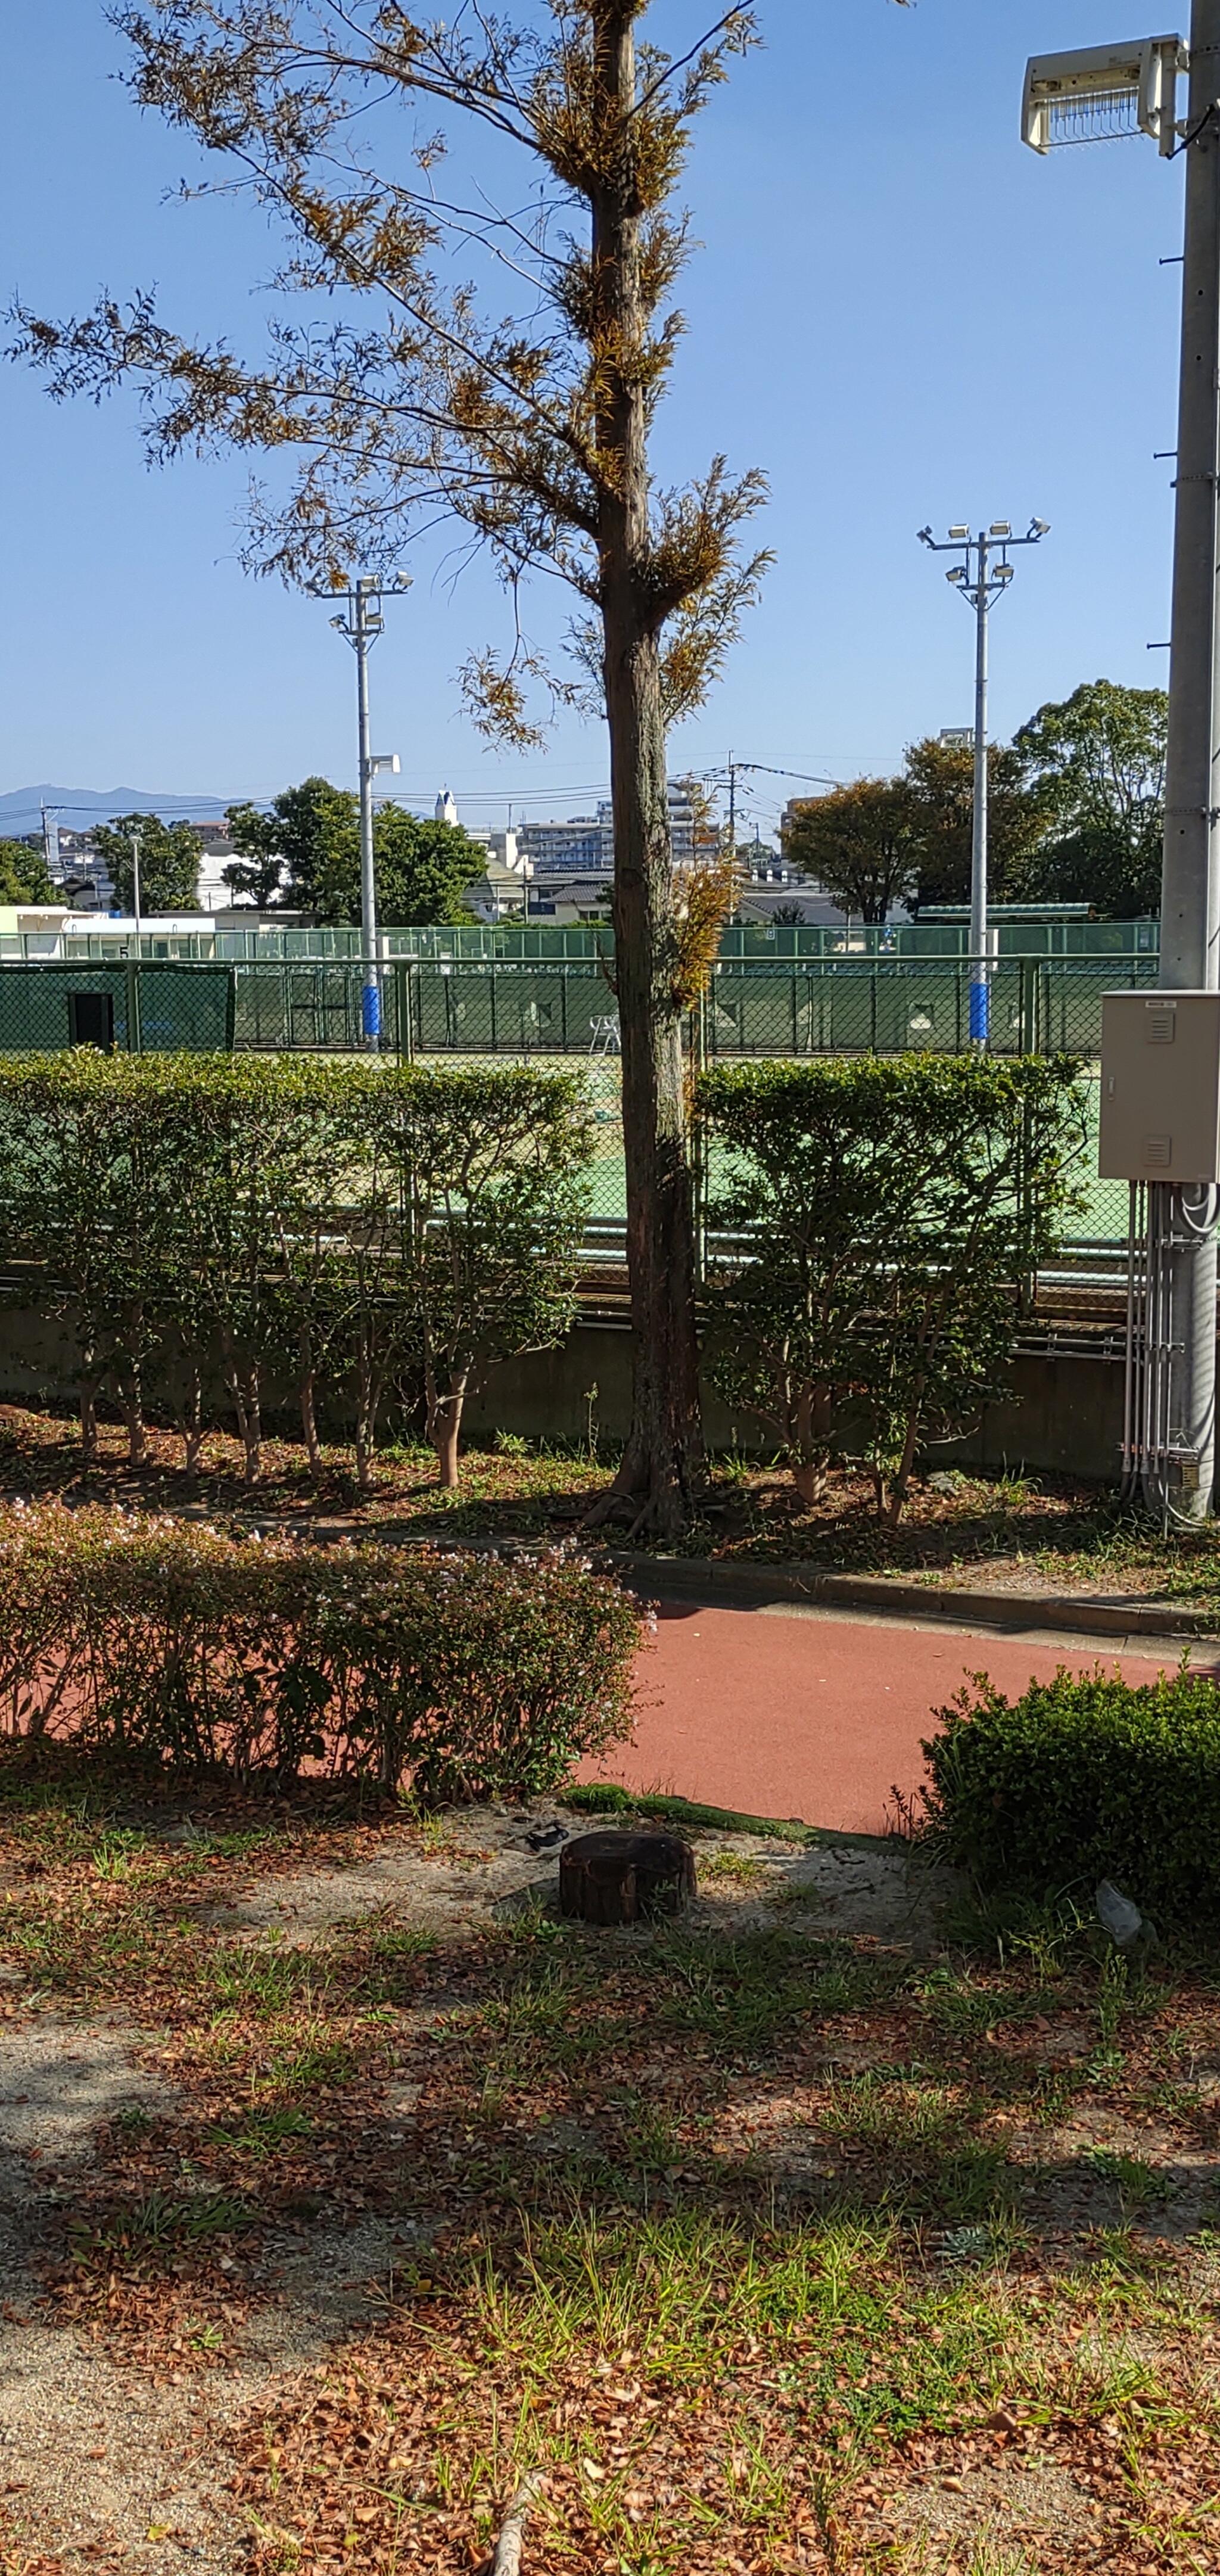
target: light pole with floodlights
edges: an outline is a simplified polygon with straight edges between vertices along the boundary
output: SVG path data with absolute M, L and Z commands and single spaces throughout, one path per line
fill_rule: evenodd
M 351 643 L 357 659 L 358 706 L 362 994 L 361 1003 L 361 1033 L 366 1046 L 374 1053 L 380 1049 L 381 1003 L 373 832 L 373 779 L 382 772 L 399 773 L 399 755 L 372 755 L 368 681 L 368 656 L 372 645 L 385 630 L 382 610 L 383 584 L 373 575 L 359 576 L 347 591 L 344 611 L 329 621 Z M 318 585 L 313 595 L 332 599 L 335 593 Z M 406 587 L 401 576 L 394 588 Z
M 933 552 L 954 551 L 963 559 L 948 570 L 946 578 L 973 609 L 976 617 L 975 704 L 973 736 L 974 764 L 970 927 L 969 1039 L 974 1048 L 986 1050 L 989 1034 L 988 807 L 988 690 L 989 618 L 991 603 L 1009 588 L 1016 569 L 1007 558 L 1011 546 L 1037 544 L 1049 531 L 1049 523 L 1033 518 L 1025 535 L 1014 539 L 1009 522 L 995 522 L 972 538 L 965 525 L 951 527 L 944 542 L 935 540 L 928 526 L 918 532 L 919 539 Z

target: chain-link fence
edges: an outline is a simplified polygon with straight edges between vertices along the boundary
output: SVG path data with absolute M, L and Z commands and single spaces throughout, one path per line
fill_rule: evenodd
M 78 963 L 57 961 L 0 964 L 0 1050 L 7 1052 L 51 1052 L 86 1043 L 106 1051 L 157 1052 L 212 1052 L 229 1050 L 234 1044 L 234 990 L 231 970 L 224 965 L 175 963 Z

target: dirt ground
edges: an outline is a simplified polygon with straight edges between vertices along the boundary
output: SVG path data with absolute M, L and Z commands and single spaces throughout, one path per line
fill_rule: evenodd
M 428 2230 L 409 2214 L 328 2221 L 325 2211 L 263 2234 L 256 2264 L 244 2266 L 242 2310 L 233 2309 L 223 2369 L 198 2368 L 209 2347 L 191 2318 L 143 2366 L 138 2341 L 115 2359 L 96 2320 L 86 2329 L 48 2314 L 38 2255 L 67 2209 L 87 2199 L 101 2141 L 112 2147 L 131 2114 L 174 2123 L 184 2098 L 163 2071 L 163 2036 L 118 2014 L 66 2016 L 26 1993 L 12 1968 L 2 1972 L 6 2018 L 0 2025 L 0 2488 L 18 2568 L 26 2540 L 74 2565 L 115 2564 L 165 2576 L 189 2563 L 204 2576 L 226 2576 L 248 2556 L 249 2524 L 228 2492 L 237 2468 L 229 2433 L 271 2403 L 282 2374 L 312 2368 L 385 2311 L 404 2251 L 417 2258 Z M 200 1927 L 230 1939 L 308 1946 L 361 1919 L 463 1942 L 519 1912 L 557 1912 L 559 1844 L 593 1821 L 557 1804 L 535 1815 L 479 1808 L 449 1819 L 436 1841 L 392 1837 L 354 1860 L 260 1872 L 197 1912 Z M 913 1868 L 904 1847 L 830 1842 L 813 1849 L 743 1835 L 712 1833 L 699 1837 L 703 1889 L 688 1919 L 715 1939 L 760 1924 L 779 1900 L 813 1928 L 934 1948 L 937 1878 Z M 389 2088 L 368 2114 L 389 2125 L 415 2111 L 419 2087 Z M 562 2124 L 535 2138 L 538 2154 L 561 2153 L 570 2142 Z
M 905 1843 L 699 1830 L 699 1896 L 687 1919 L 604 1934 L 557 1920 L 558 1851 L 595 1819 L 565 1805 L 410 1820 L 91 1797 L 67 1765 L 52 1783 L 17 1782 L 0 1848 L 0 2569 L 4 2575 L 335 2576 L 340 2568 L 460 2576 L 484 2559 L 523 2465 L 544 2466 L 525 2576 L 738 2576 L 760 2572 L 1207 2576 L 1220 2482 L 1220 2266 L 1215 2247 L 1220 2024 L 1207 1980 L 1133 1994 L 1083 1933 L 1033 1929 L 997 1965 L 971 1956 L 954 1925 L 966 1893 Z

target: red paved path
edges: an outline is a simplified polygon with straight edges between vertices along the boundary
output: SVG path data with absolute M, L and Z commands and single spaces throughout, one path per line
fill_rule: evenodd
M 933 1712 L 950 1700 L 967 1674 L 984 1668 L 1010 1696 L 1062 1665 L 1086 1672 L 1100 1659 L 1134 1681 L 1148 1680 L 1177 1654 L 1107 1655 L 1105 1639 L 1084 1653 L 1044 1643 L 875 1622 L 668 1603 L 661 1607 L 656 1645 L 643 1658 L 636 1744 L 587 1766 L 588 1775 L 744 1811 L 792 1818 L 844 1831 L 881 1832 L 892 1785 L 913 1796 L 924 1773 L 919 1740 L 933 1731 Z

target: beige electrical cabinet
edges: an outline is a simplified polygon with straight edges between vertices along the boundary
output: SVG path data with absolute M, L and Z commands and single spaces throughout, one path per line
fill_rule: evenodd
M 1193 1184 L 1220 1180 L 1220 992 L 1159 990 L 1106 994 L 1102 1001 L 1101 1097 L 1098 1170 L 1101 1178 Z

